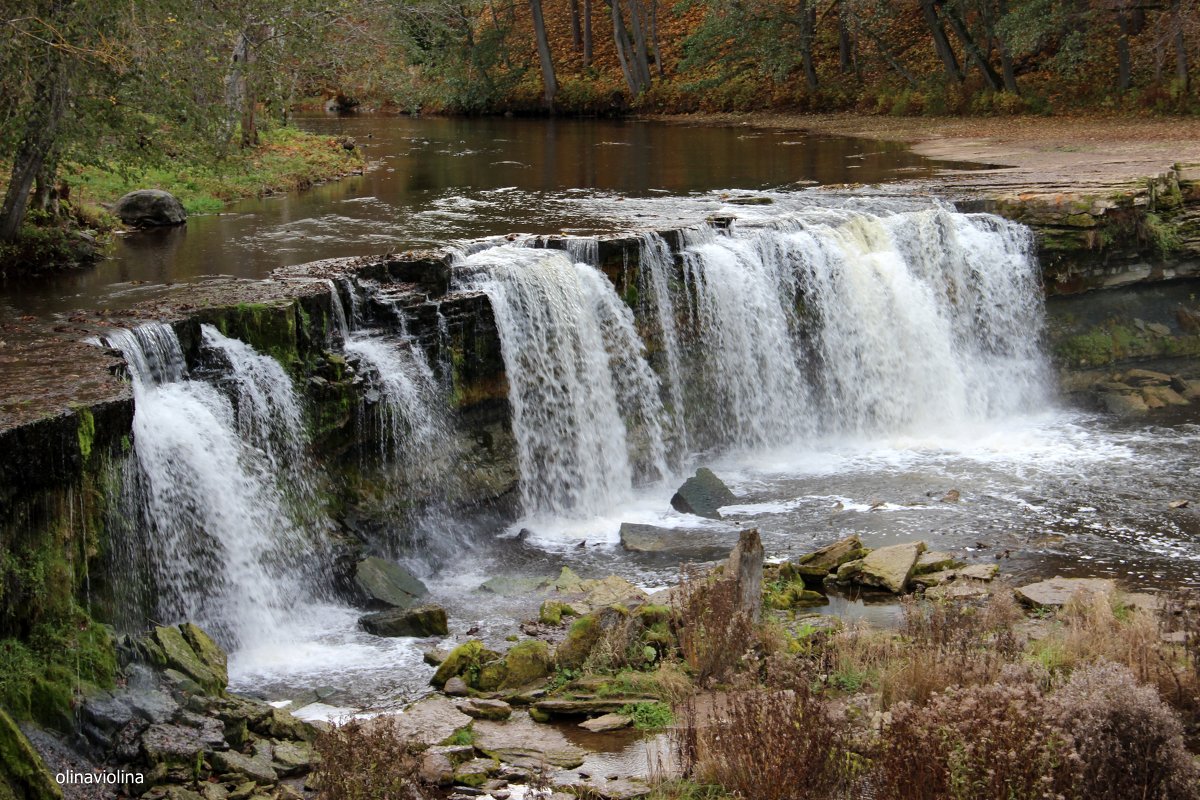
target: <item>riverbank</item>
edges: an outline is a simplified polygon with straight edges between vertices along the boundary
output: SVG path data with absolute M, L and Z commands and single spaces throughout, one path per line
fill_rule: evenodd
M 19 240 L 0 247 L 0 279 L 28 277 L 72 268 L 103 258 L 107 238 L 120 229 L 120 222 L 109 212 L 113 204 L 126 193 L 137 189 L 161 189 L 177 196 L 189 215 L 219 213 L 229 202 L 305 189 L 319 183 L 363 172 L 365 161 L 353 138 L 318 135 L 287 127 L 263 131 L 259 146 L 218 159 L 187 155 L 160 166 L 120 164 L 63 164 L 56 212 L 32 211 Z

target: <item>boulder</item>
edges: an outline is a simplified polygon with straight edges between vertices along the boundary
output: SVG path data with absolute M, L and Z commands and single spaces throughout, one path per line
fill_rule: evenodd
M 835 572 L 840 566 L 850 561 L 865 557 L 866 551 L 857 535 L 852 535 L 802 556 L 795 563 L 804 569 L 799 570 L 803 576 L 822 576 L 831 572 Z
M 612 731 L 622 729 L 631 725 L 633 721 L 632 717 L 615 713 L 609 713 L 580 723 L 579 727 L 595 733 Z
M 425 605 L 407 609 L 392 609 L 365 615 L 359 619 L 359 625 L 367 632 L 377 636 L 388 637 L 415 637 L 444 636 L 448 635 L 447 615 L 442 607 L 435 605 Z
M 914 568 L 913 575 L 918 576 L 950 570 L 960 566 L 962 562 L 958 561 L 952 553 L 941 551 L 927 551 L 920 555 Z
M 420 598 L 428 594 L 428 588 L 419 580 L 395 563 L 378 557 L 367 557 L 357 563 L 354 580 L 357 587 L 367 599 L 368 604 L 378 607 L 409 608 L 415 605 Z
M 864 558 L 861 568 L 854 579 L 861 584 L 881 588 L 894 593 L 902 593 L 905 589 L 916 565 L 918 559 L 925 549 L 925 542 L 911 542 L 876 549 Z
M 214 720 L 215 726 L 208 726 L 207 730 L 167 723 L 151 725 L 141 736 L 141 745 L 143 756 L 149 765 L 165 764 L 174 767 L 180 766 L 189 767 L 207 750 L 226 749 L 221 725 Z
M 465 681 L 460 676 L 455 676 L 446 681 L 442 691 L 447 695 L 463 697 L 469 695 L 471 691 Z
M 1142 391 L 1142 395 L 1148 406 L 1157 403 L 1159 407 L 1168 406 L 1187 406 L 1191 403 L 1172 388 L 1168 386 L 1155 386 L 1146 386 Z
M 693 477 L 687 479 L 672 497 L 670 502 L 673 508 L 679 511 L 713 519 L 722 519 L 718 508 L 736 503 L 736 498 L 726 485 L 708 468 L 699 468 Z
M 620 528 L 620 540 L 624 549 L 630 552 L 669 556 L 681 560 L 710 561 L 726 557 L 736 541 L 736 532 L 689 528 L 668 528 L 643 524 L 623 523 Z
M 480 719 L 498 721 L 504 720 L 510 717 L 513 710 L 511 705 L 504 701 L 478 698 L 472 698 L 458 702 L 457 708 L 465 714 L 475 719 Z
M 187 214 L 183 206 L 175 196 L 165 191 L 153 189 L 144 189 L 130 192 L 121 197 L 113 207 L 113 212 L 124 224 L 136 227 L 156 227 L 180 225 L 186 222 Z
M 214 771 L 220 774 L 228 774 L 242 776 L 259 784 L 271 784 L 277 782 L 279 775 L 273 767 L 270 750 L 258 750 L 252 758 L 233 751 L 216 752 L 212 756 L 212 762 Z
M 521 688 L 546 678 L 554 671 L 554 659 L 546 642 L 534 639 L 530 639 L 517 644 L 506 653 L 503 659 L 503 676 L 497 688 Z
M 186 622 L 178 626 L 185 640 L 200 660 L 217 678 L 222 686 L 228 686 L 227 655 L 213 640 L 207 633 L 193 623 Z
M 159 666 L 168 666 L 177 670 L 193 680 L 207 692 L 218 694 L 223 692 L 227 685 L 226 661 L 223 653 L 208 639 L 211 649 L 206 648 L 204 657 L 195 651 L 184 636 L 182 627 L 161 626 L 154 629 L 150 637 L 152 645 L 156 645 L 159 652 L 166 661 Z
M 1171 381 L 1171 376 L 1167 374 L 1143 369 L 1130 369 L 1122 377 L 1122 382 L 1138 387 L 1153 386 L 1163 386 L 1168 385 Z
M 1148 413 L 1149 407 L 1141 395 L 1113 392 L 1105 392 L 1099 398 L 1108 412 L 1121 416 L 1138 416 Z
M 1097 593 L 1110 595 L 1117 589 L 1112 579 L 1090 578 L 1070 578 L 1057 577 L 1034 583 L 1016 589 L 1017 598 L 1027 605 L 1040 608 L 1060 608 L 1078 593 Z
M 433 686 L 440 688 L 446 685 L 450 678 L 462 675 L 471 671 L 478 673 L 484 665 L 500 659 L 500 654 L 487 648 L 479 640 L 471 640 L 455 648 L 445 659 L 438 668 L 430 682 Z
M 865 557 L 843 563 L 837 570 L 835 574 L 838 582 L 845 583 L 851 581 L 856 578 L 863 568 Z

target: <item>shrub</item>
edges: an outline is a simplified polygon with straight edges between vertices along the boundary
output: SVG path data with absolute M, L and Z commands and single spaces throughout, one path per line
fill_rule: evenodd
M 715 579 L 685 572 L 674 596 L 672 608 L 672 626 L 678 638 L 683 658 L 692 670 L 697 682 L 702 685 L 729 678 L 755 640 L 755 629 L 749 615 L 740 610 L 740 593 L 736 581 Z
M 818 800 L 835 796 L 849 782 L 848 727 L 844 717 L 833 714 L 828 703 L 803 685 L 791 690 L 750 691 L 690 700 L 681 713 L 680 759 L 686 775 L 702 784 L 715 784 L 740 797 L 758 800 Z
M 950 690 L 937 696 L 925 707 L 902 702 L 893 709 L 892 723 L 885 731 L 880 755 L 876 761 L 875 784 L 878 796 L 896 800 L 999 800 L 1068 797 L 1074 780 L 1071 738 L 1064 730 L 1046 720 L 1045 702 L 1039 689 L 1031 683 L 999 682 L 990 685 Z
M 1200 797 L 1200 772 L 1185 745 L 1182 725 L 1170 708 L 1164 704 L 1152 687 L 1140 684 L 1129 669 L 1119 664 L 1103 663 L 1076 670 L 1069 681 L 1052 696 L 1049 713 L 1060 727 L 1071 732 L 1080 767 L 1078 795 L 1089 800 L 1124 800 L 1131 797 L 1146 800 L 1193 800 Z
M 314 745 L 321 760 L 317 774 L 318 800 L 426 800 L 419 776 L 420 758 L 412 744 L 398 736 L 392 727 L 379 721 L 368 720 L 352 722 L 320 733 Z

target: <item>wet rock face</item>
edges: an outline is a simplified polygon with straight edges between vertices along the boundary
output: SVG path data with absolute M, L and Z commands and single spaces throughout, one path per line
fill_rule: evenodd
M 187 218 L 187 214 L 182 204 L 175 196 L 165 191 L 153 189 L 131 191 L 119 199 L 113 209 L 114 214 L 126 225 L 142 228 L 172 226 L 184 224 Z
M 690 528 L 667 528 L 651 525 L 631 523 L 622 523 L 620 530 L 621 545 L 627 552 L 648 554 L 681 560 L 710 561 L 725 557 L 736 542 L 735 531 L 714 531 Z

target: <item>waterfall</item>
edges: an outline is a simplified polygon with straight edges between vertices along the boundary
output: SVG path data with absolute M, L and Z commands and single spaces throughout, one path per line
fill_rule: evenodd
M 751 449 L 817 435 L 922 432 L 969 424 L 1040 407 L 1046 400 L 1047 367 L 1039 346 L 1042 316 L 1037 268 L 1028 229 L 989 215 L 965 215 L 936 207 L 899 213 L 885 209 L 814 208 L 748 224 L 735 223 L 727 233 L 705 226 L 685 231 L 680 281 L 665 243 L 656 235 L 641 236 L 641 283 L 649 290 L 672 403 L 682 403 L 684 433 L 696 448 Z
M 137 469 L 132 485 L 143 524 L 142 534 L 158 596 L 158 613 L 164 619 L 190 619 L 215 633 L 227 646 L 272 639 L 284 623 L 299 591 L 294 576 L 297 563 L 308 552 L 306 538 L 293 520 L 288 503 L 277 483 L 276 464 L 301 443 L 299 405 L 285 372 L 265 356 L 208 328 L 203 331 L 206 344 L 219 350 L 230 363 L 238 401 L 236 410 L 231 400 L 209 382 L 190 379 L 180 343 L 172 327 L 158 323 L 108 335 L 107 343 L 123 352 L 132 375 L 135 406 L 133 440 Z
M 517 447 L 523 508 L 528 515 L 587 516 L 604 513 L 629 496 L 635 481 L 662 478 L 668 471 L 658 380 L 645 360 L 645 347 L 635 331 L 632 311 L 620 300 L 610 282 L 590 264 L 576 263 L 562 252 L 504 245 L 460 257 L 455 276 L 462 287 L 485 292 L 490 299 L 501 340 Z

